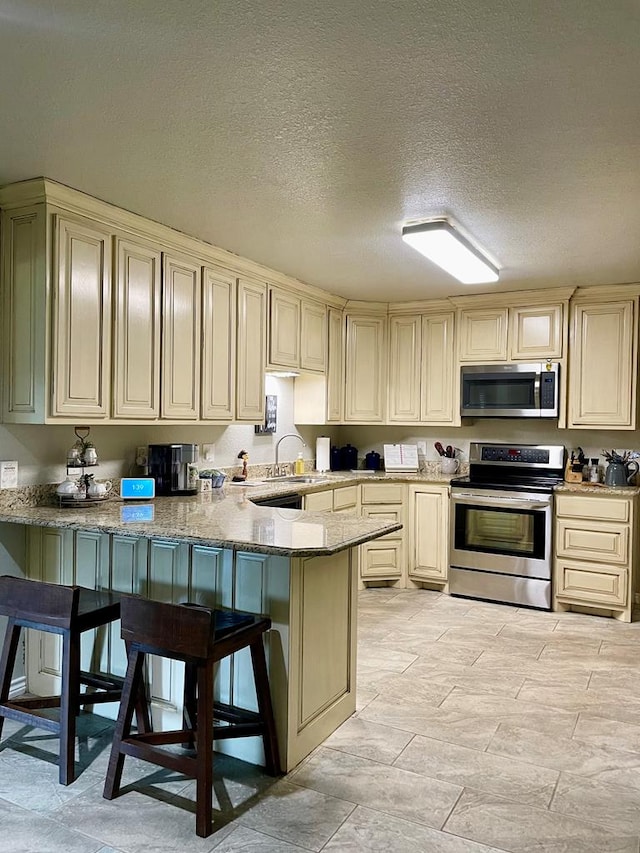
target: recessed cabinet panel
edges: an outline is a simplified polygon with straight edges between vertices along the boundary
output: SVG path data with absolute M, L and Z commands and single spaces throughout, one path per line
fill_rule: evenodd
M 506 361 L 507 354 L 508 308 L 503 308 L 475 309 L 460 311 L 460 360 L 481 364 L 487 361 Z
M 236 368 L 236 282 L 235 277 L 206 268 L 203 270 L 202 295 L 202 360 L 201 415 L 202 419 L 228 422 L 234 418 Z
M 376 579 L 381 580 L 400 578 L 403 572 L 403 545 L 401 540 L 375 540 L 362 547 L 360 562 L 361 579 L 366 580 Z
M 615 607 L 623 607 L 627 605 L 628 569 L 592 565 L 584 563 L 557 560 L 555 565 L 556 587 L 556 596 L 561 599 L 565 597 L 577 602 L 605 607 L 609 605 Z
M 304 496 L 304 509 L 308 511 L 324 511 L 329 512 L 333 510 L 333 491 L 331 490 L 321 492 L 308 494 Z
M 391 317 L 389 321 L 389 348 L 388 421 L 411 422 L 420 420 L 421 322 L 419 316 L 403 317 Z
M 185 258 L 176 258 L 166 255 L 163 259 L 163 317 L 162 340 L 162 417 L 169 419 L 196 420 L 199 416 L 200 356 L 201 349 L 200 328 L 201 269 L 198 264 Z
M 566 518 L 576 518 L 605 521 L 629 522 L 631 515 L 631 500 L 590 495 L 558 494 L 556 498 L 556 514 Z
M 326 418 L 327 422 L 340 422 L 343 418 L 345 381 L 344 370 L 344 345 L 345 330 L 344 319 L 342 311 L 330 308 L 328 312 L 328 353 L 326 397 L 327 403 Z
M 236 419 L 256 424 L 264 421 L 265 407 L 266 308 L 267 292 L 267 285 L 241 278 L 238 283 L 237 368 Z
M 448 574 L 448 537 L 449 521 L 447 488 L 434 487 L 430 489 L 410 489 L 410 533 L 411 549 L 409 561 L 409 576 L 419 580 L 446 581 Z
M 54 223 L 56 255 L 54 263 L 53 378 L 52 416 L 81 416 L 107 418 L 110 398 L 111 318 L 111 235 L 97 228 L 88 220 L 68 220 L 56 215 Z
M 381 317 L 360 316 L 347 316 L 345 421 L 362 422 L 381 422 L 384 416 L 386 345 L 386 319 Z
M 562 327 L 563 309 L 562 305 L 554 305 L 529 308 L 513 307 L 510 311 L 510 318 L 511 360 L 538 360 L 548 358 L 560 358 L 562 354 Z
M 420 420 L 424 423 L 452 423 L 459 422 L 459 406 L 454 408 L 457 386 L 454 369 L 454 313 L 435 314 L 422 316 L 422 349 L 421 406 Z
M 346 510 L 353 510 L 357 508 L 358 500 L 358 485 L 336 488 L 333 493 L 333 507 L 335 511 Z
M 322 373 L 326 370 L 327 333 L 327 311 L 325 306 L 319 303 L 309 302 L 302 300 L 301 309 L 300 367 L 304 370 Z
M 300 368 L 300 299 L 280 289 L 269 287 L 269 364 L 278 367 Z
M 556 528 L 556 551 L 559 557 L 570 557 L 608 563 L 627 564 L 629 557 L 629 529 L 627 525 L 619 526 L 593 521 L 587 526 L 578 522 L 568 520 L 563 518 L 558 518 Z
M 118 238 L 116 248 L 116 277 L 114 339 L 114 418 L 155 418 L 159 417 L 160 372 L 161 254 L 159 249 Z
M 584 427 L 605 426 L 624 429 L 634 429 L 636 422 L 636 404 L 637 300 L 631 299 L 612 303 L 578 304 L 573 307 L 569 392 L 569 427 Z

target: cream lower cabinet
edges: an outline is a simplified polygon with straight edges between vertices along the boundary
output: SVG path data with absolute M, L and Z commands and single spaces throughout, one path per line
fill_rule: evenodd
M 612 287 L 609 295 L 604 294 L 601 302 L 576 302 L 572 307 L 570 350 L 571 355 L 569 384 L 568 427 L 584 429 L 603 428 L 634 430 L 637 422 L 636 411 L 637 356 L 638 336 L 638 297 L 629 295 L 626 299 L 615 298 L 619 291 Z
M 408 504 L 409 513 L 408 524 L 409 552 L 407 577 L 417 585 L 422 584 L 447 589 L 449 554 L 449 486 L 427 485 L 410 485 Z
M 556 498 L 554 581 L 554 610 L 578 610 L 612 616 L 623 621 L 631 621 L 636 583 L 635 574 L 637 540 L 636 498 L 591 494 L 557 493 Z
M 405 587 L 405 538 L 403 528 L 360 546 L 360 583 L 366 585 L 381 582 L 392 586 Z M 402 484 L 364 483 L 361 487 L 361 515 L 373 520 L 405 523 L 406 486 Z

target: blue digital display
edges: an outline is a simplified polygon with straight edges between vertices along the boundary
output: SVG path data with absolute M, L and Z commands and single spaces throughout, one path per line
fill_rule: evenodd
M 154 521 L 154 506 L 151 504 L 147 504 L 141 505 L 138 504 L 134 505 L 126 505 L 121 508 L 121 521 L 125 523 L 146 522 Z
M 144 500 L 153 499 L 155 496 L 155 482 L 153 478 L 123 478 L 121 481 L 120 490 L 121 498 L 126 499 Z

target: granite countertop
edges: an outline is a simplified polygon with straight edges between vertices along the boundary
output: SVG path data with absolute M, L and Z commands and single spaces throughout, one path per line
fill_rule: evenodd
M 640 494 L 640 487 L 631 486 L 617 487 L 607 486 L 603 484 L 590 483 L 586 482 L 582 483 L 569 483 L 565 482 L 555 487 L 555 492 L 566 493 L 575 493 L 612 496 L 629 497 L 634 497 Z

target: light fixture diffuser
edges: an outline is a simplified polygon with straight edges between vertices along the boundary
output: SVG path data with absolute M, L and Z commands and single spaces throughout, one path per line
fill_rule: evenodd
M 498 281 L 498 269 L 445 219 L 439 219 L 422 223 L 404 226 L 402 230 L 402 239 L 426 257 L 464 284 L 490 283 Z

